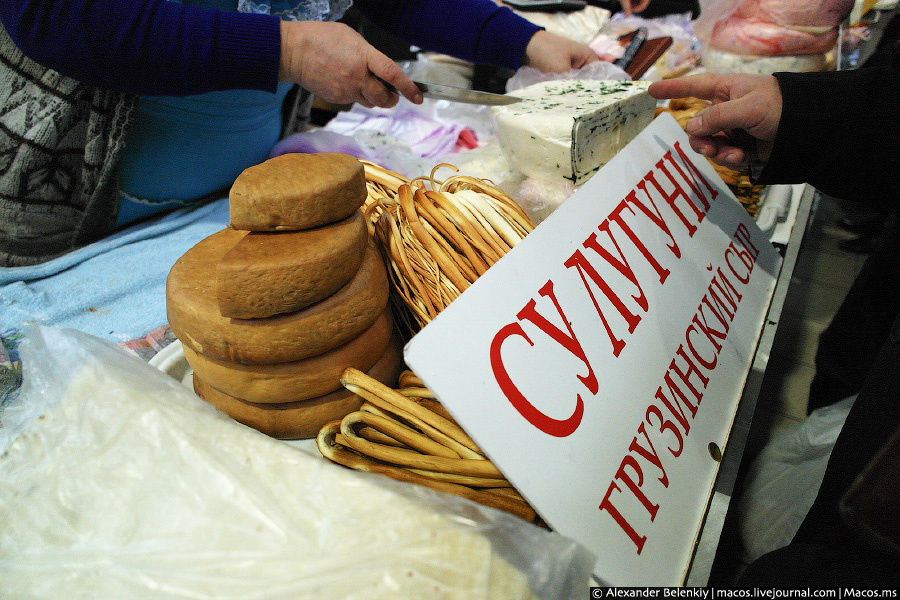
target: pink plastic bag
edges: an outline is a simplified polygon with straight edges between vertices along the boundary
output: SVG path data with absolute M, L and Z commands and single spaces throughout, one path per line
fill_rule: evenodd
M 701 14 L 695 26 L 698 36 L 715 49 L 736 54 L 767 56 L 781 56 L 825 53 L 833 48 L 837 39 L 837 26 L 853 9 L 853 0 L 701 0 Z

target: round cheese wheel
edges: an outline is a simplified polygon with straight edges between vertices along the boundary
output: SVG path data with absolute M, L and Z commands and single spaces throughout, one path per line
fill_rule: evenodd
M 281 439 L 305 439 L 315 437 L 326 423 L 340 419 L 359 408 L 363 402 L 362 398 L 343 388 L 329 394 L 305 401 L 279 404 L 252 404 L 219 391 L 205 382 L 195 374 L 193 378 L 194 390 L 200 397 L 239 422 L 273 437 Z M 402 368 L 402 344 L 399 337 L 393 336 L 384 354 L 368 372 L 370 376 L 390 386 L 394 386 Z
M 255 403 L 285 403 L 305 400 L 332 392 L 341 387 L 340 376 L 346 368 L 353 367 L 365 372 L 384 354 L 392 329 L 391 311 L 385 310 L 370 327 L 359 336 L 347 343 L 321 355 L 299 361 L 269 365 L 244 365 L 214 359 L 195 352 L 187 346 L 183 346 L 186 359 L 198 377 L 207 384 L 230 395 Z
M 216 297 L 215 266 L 232 246 L 233 234 L 227 229 L 204 239 L 178 259 L 168 275 L 166 288 L 167 314 L 170 326 L 182 343 L 198 353 L 225 361 L 249 364 L 272 364 L 296 361 L 321 354 L 348 342 L 369 327 L 388 305 L 388 278 L 380 254 L 371 241 L 368 245 L 360 269 L 350 281 L 333 295 L 300 311 L 261 319 L 230 319 L 220 314 Z
M 358 270 L 363 258 L 368 235 L 363 214 L 358 210 L 349 217 L 338 222 L 315 229 L 293 232 L 251 232 L 235 231 L 236 242 L 216 266 L 218 307 L 223 316 L 234 318 L 262 318 L 284 313 L 295 312 L 331 295 L 348 282 Z
M 276 157 L 244 170 L 236 179 L 229 193 L 230 222 L 233 228 L 256 231 L 295 230 L 314 228 L 346 218 L 361 206 L 367 195 L 362 164 L 351 155 L 334 153 L 287 154 Z

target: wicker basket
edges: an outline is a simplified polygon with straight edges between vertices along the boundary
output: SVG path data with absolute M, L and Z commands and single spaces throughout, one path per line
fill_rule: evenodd
M 524 211 L 509 197 L 486 181 L 464 175 L 453 175 L 443 180 L 436 179 L 435 174 L 441 167 L 456 168 L 447 164 L 437 165 L 429 176 L 411 179 L 364 161 L 368 194 L 364 209 L 371 232 L 381 248 L 392 281 L 391 300 L 397 321 L 405 330 L 404 335 L 411 336 L 429 322 L 534 228 Z

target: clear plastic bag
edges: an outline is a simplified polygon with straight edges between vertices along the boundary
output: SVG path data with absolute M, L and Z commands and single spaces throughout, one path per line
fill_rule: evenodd
M 26 377 L 17 402 L 0 414 L 0 575 L 3 598 L 154 598 L 228 599 L 527 598 L 567 599 L 584 595 L 594 557 L 574 542 L 503 513 L 433 491 L 343 469 L 241 425 L 213 409 L 173 379 L 106 342 L 78 332 L 30 324 L 21 346 Z
M 703 43 L 708 44 L 710 40 L 713 28 L 718 23 L 725 20 L 735 12 L 744 0 L 699 0 L 700 9 L 700 13 L 698 17 L 694 22 L 694 33 Z
M 547 178 L 527 177 L 519 185 L 512 194 L 515 201 L 523 208 L 534 223 L 538 224 L 544 220 L 574 193 L 576 187 L 568 180 L 564 179 L 552 180 Z
M 610 62 L 596 61 L 586 65 L 582 68 L 562 73 L 543 72 L 531 67 L 522 67 L 507 81 L 506 88 L 507 93 L 512 93 L 516 90 L 538 83 L 546 81 L 575 79 L 588 80 L 616 80 L 627 81 L 631 79 L 625 71 Z
M 824 54 L 832 50 L 837 39 L 837 29 L 840 22 L 849 15 L 854 5 L 854 0 L 729 0 L 723 1 L 701 0 L 701 13 L 695 25 L 696 34 L 711 48 L 735 55 L 770 56 L 786 56 Z
M 587 44 L 604 26 L 609 21 L 611 13 L 607 10 L 593 5 L 589 5 L 580 10 L 567 12 L 545 12 L 512 10 L 518 15 L 552 33 Z
M 789 544 L 812 505 L 818 492 L 833 447 L 855 399 L 855 396 L 812 412 L 806 420 L 789 429 L 770 441 L 754 461 L 746 477 L 745 489 L 738 506 L 741 519 L 741 535 L 745 552 L 745 560 L 752 561 L 769 552 Z
M 270 151 L 269 158 L 289 153 L 321 153 L 328 152 L 349 154 L 354 157 L 376 162 L 376 158 L 370 150 L 362 145 L 352 137 L 323 129 L 316 129 L 293 134 L 279 141 Z
M 618 42 L 619 37 L 643 27 L 648 30 L 648 39 L 652 40 L 661 37 L 669 37 L 673 40 L 671 45 L 654 65 L 641 76 L 642 80 L 654 81 L 664 78 L 674 77 L 686 73 L 700 61 L 700 45 L 694 30 L 694 23 L 691 19 L 691 13 L 675 13 L 648 19 L 634 14 L 629 16 L 618 12 L 604 29 L 603 33 L 590 42 L 590 46 L 602 56 L 605 52 L 616 58 L 620 57 L 624 49 Z

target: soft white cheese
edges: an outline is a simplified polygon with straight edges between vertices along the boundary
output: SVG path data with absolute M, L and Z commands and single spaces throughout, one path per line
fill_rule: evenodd
M 566 178 L 578 186 L 589 178 L 653 120 L 656 101 L 646 92 L 650 82 L 579 80 L 557 80 L 538 83 L 514 92 L 521 102 L 493 108 L 497 129 L 497 135 L 511 163 L 524 174 L 534 177 Z

